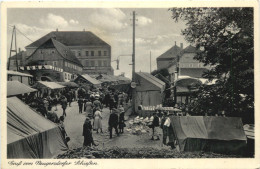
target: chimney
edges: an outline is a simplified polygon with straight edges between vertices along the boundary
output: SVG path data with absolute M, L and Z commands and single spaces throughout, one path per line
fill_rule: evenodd
M 175 42 L 175 47 L 176 45 L 176 40 Z
M 56 28 L 56 32 L 58 32 L 58 28 Z
M 183 48 L 183 43 L 180 43 L 180 46 L 182 50 Z

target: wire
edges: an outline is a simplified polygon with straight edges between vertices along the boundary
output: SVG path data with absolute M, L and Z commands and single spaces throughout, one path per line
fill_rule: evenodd
M 26 38 L 32 42 L 33 42 L 35 41 L 31 40 L 28 36 L 23 33 L 16 27 L 15 27 L 18 32 Z M 13 28 L 15 26 L 9 25 L 8 26 Z
M 35 42 L 29 38 L 16 27 L 16 28 L 18 31 L 20 33 L 26 38 L 32 42 Z

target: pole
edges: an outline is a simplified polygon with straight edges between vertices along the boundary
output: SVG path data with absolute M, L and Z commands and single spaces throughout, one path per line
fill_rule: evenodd
M 14 28 L 15 32 L 14 30 L 15 36 L 15 46 L 16 60 L 16 69 L 18 72 L 18 64 L 17 51 L 17 47 L 16 34 L 16 29 L 14 25 Z
M 12 52 L 15 52 L 16 56 L 15 55 L 16 65 L 16 69 L 18 72 L 18 62 L 17 53 L 17 49 L 16 34 L 16 29 L 14 25 L 13 28 L 13 29 L 11 41 L 10 53 L 8 61 L 8 65 L 7 69 L 10 70 L 10 64 Z M 14 41 L 15 45 L 14 43 L 15 47 L 15 50 L 11 49 L 13 48 L 13 38 L 15 38 L 15 43 Z
M 132 61 L 132 82 L 135 82 L 135 11 L 133 11 L 133 46 Z M 135 99 L 136 95 L 136 91 L 133 87 L 132 92 L 132 112 L 135 113 L 135 103 L 136 97 Z
M 150 52 L 150 74 L 151 72 L 151 50 Z

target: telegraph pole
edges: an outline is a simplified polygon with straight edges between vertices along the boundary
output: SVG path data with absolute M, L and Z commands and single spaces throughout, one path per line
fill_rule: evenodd
M 135 19 L 136 21 L 135 16 L 135 11 L 133 11 L 133 46 L 132 61 L 132 82 L 135 82 Z M 132 88 L 132 112 L 135 113 L 135 103 L 136 97 L 135 99 L 136 95 L 136 89 L 134 88 Z
M 15 57 L 16 61 L 16 68 L 18 72 L 18 65 L 17 52 L 17 48 L 16 33 L 16 29 L 14 25 L 13 28 L 11 43 L 10 52 L 8 64 L 8 70 L 10 70 L 10 64 L 12 52 L 15 52 L 16 56 L 16 59 Z M 15 48 L 13 51 L 12 47 L 13 49 L 13 39 L 14 38 Z
M 150 52 L 150 74 L 151 72 L 151 50 Z

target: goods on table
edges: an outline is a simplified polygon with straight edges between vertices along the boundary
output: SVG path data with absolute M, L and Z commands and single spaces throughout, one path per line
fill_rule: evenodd
M 131 133 L 137 135 L 139 135 L 147 133 L 150 131 L 150 128 L 147 126 L 151 123 L 152 119 L 147 117 L 145 118 L 137 116 L 133 119 L 129 120 L 129 125 L 127 126 L 129 126 L 126 130 Z

